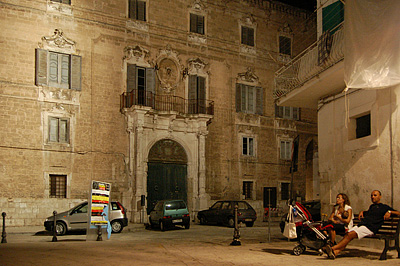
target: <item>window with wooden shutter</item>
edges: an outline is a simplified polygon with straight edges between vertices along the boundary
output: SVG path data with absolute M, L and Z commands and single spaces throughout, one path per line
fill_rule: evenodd
M 203 77 L 195 75 L 189 75 L 189 86 L 188 90 L 189 106 L 189 113 L 195 114 L 200 113 L 205 113 L 206 111 L 206 96 L 205 77 Z
M 129 107 L 133 105 L 140 105 L 154 107 L 154 100 L 156 85 L 156 77 L 154 68 L 148 68 L 139 66 L 132 64 L 127 64 L 127 71 L 127 106 Z
M 241 112 L 263 115 L 263 90 L 261 87 L 257 87 L 243 84 L 236 84 L 236 111 Z
M 69 143 L 69 121 L 67 118 L 49 117 L 49 132 L 48 141 L 50 142 L 65 143 Z
M 146 1 L 138 0 L 129 0 L 129 18 L 142 21 L 146 21 Z
M 254 30 L 255 29 L 243 26 L 241 28 L 241 42 L 242 44 L 250 46 L 254 46 Z
M 204 16 L 195 14 L 190 13 L 190 32 L 201 34 L 203 35 L 204 33 Z
M 292 51 L 291 42 L 291 38 L 283 36 L 279 36 L 279 53 L 291 56 L 291 49 Z
M 300 118 L 300 108 L 296 107 L 280 106 L 276 106 L 276 110 L 275 108 L 276 113 L 276 117 L 287 119 L 295 120 L 299 120 Z
M 292 148 L 292 141 L 281 140 L 280 145 L 280 159 L 287 160 L 291 160 Z
M 81 57 L 79 56 L 60 53 L 45 50 L 41 49 L 36 49 L 36 79 L 35 83 L 39 86 L 48 86 L 66 89 L 70 89 L 81 90 Z

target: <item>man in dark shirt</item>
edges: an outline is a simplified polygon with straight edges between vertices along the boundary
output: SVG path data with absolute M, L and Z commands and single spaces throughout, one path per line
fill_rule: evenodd
M 360 212 L 359 217 L 361 221 L 358 226 L 355 226 L 349 230 L 340 242 L 332 247 L 328 245 L 324 248 L 330 259 L 334 259 L 336 255 L 343 251 L 349 242 L 356 238 L 361 239 L 367 236 L 372 235 L 378 232 L 379 228 L 383 225 L 384 221 L 385 220 L 390 218 L 391 214 L 400 215 L 400 212 L 394 210 L 389 206 L 380 202 L 381 198 L 381 192 L 377 190 L 373 190 L 371 194 L 371 199 L 372 203 L 367 211 Z

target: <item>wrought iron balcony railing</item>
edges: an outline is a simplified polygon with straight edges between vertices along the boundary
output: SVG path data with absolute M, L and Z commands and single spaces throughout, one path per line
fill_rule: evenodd
M 324 33 L 318 41 L 313 44 L 300 54 L 280 69 L 275 74 L 275 88 L 273 94 L 274 98 L 277 99 L 302 86 L 308 81 L 344 59 L 344 37 L 343 24 L 341 24 L 336 28 L 329 32 Z
M 134 105 L 151 107 L 155 110 L 162 111 L 174 111 L 178 112 L 182 114 L 203 114 L 214 115 L 214 102 L 212 101 L 201 99 L 185 99 L 181 97 L 170 95 L 159 95 L 149 92 L 137 90 L 134 90 L 130 92 L 125 92 L 121 95 L 120 102 L 121 111 L 125 108 L 129 108 Z

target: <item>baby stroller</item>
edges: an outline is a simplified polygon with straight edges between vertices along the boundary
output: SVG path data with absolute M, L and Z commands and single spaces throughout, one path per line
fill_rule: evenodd
M 323 232 L 329 226 L 322 227 L 322 223 L 316 223 L 312 221 L 311 215 L 307 209 L 300 203 L 296 202 L 295 204 L 292 204 L 292 210 L 296 227 L 297 236 L 298 244 L 293 249 L 293 254 L 297 256 L 301 255 L 306 249 L 306 247 L 319 252 L 319 256 L 323 254 L 322 248 L 328 243 L 329 239 Z

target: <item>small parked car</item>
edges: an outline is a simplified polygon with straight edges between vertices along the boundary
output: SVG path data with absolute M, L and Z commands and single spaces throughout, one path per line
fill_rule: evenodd
M 250 204 L 245 201 L 236 201 L 229 200 L 225 201 L 218 201 L 211 206 L 208 210 L 199 211 L 197 216 L 201 224 L 224 224 L 230 227 L 234 227 L 234 211 L 235 205 L 238 205 L 238 223 L 245 223 L 247 227 L 252 227 L 257 217 L 256 212 Z
M 184 200 L 160 200 L 155 204 L 154 208 L 150 211 L 149 216 L 149 222 L 151 227 L 160 227 L 161 231 L 165 231 L 168 228 L 172 227 L 176 225 L 182 225 L 186 229 L 190 229 L 190 218 L 189 211 L 186 204 Z
M 88 216 L 88 202 L 84 202 L 69 210 L 61 213 L 56 214 L 56 231 L 57 235 L 65 235 L 68 231 L 79 230 L 86 230 L 89 217 Z M 116 201 L 113 201 L 109 203 L 111 207 L 109 210 L 109 219 L 113 234 L 114 233 L 120 233 L 128 224 L 128 220 L 126 215 L 126 211 L 122 204 Z M 54 217 L 50 216 L 44 221 L 44 226 L 47 231 L 53 231 L 54 221 Z

